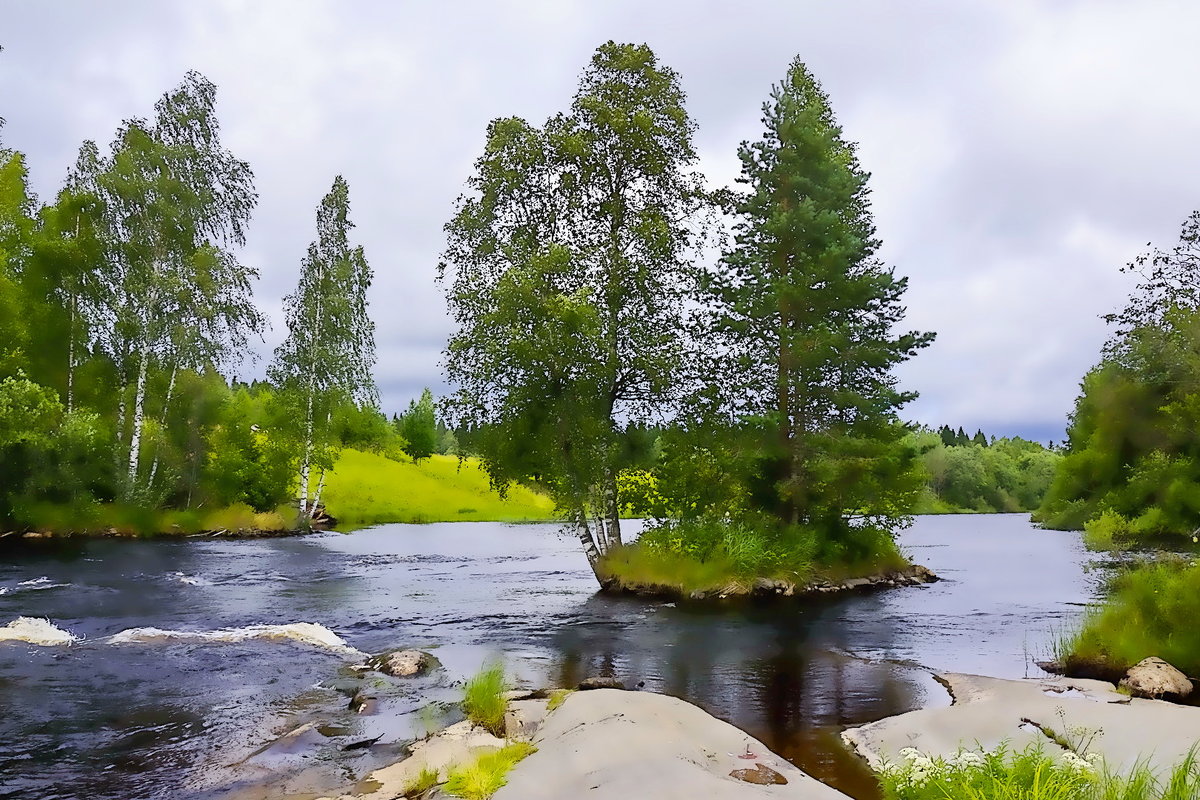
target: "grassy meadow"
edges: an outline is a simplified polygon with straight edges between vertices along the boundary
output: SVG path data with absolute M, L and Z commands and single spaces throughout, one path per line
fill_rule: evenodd
M 420 523 L 454 521 L 530 521 L 555 519 L 554 504 L 549 498 L 524 486 L 513 485 L 504 499 L 491 489 L 488 477 L 474 458 L 460 462 L 456 456 L 434 455 L 417 463 L 406 457 L 394 459 L 363 451 L 346 448 L 326 479 L 323 501 L 329 513 L 337 519 L 340 529 L 386 523 Z

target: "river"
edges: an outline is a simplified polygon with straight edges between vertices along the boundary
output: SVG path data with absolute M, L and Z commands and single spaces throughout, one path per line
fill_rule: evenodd
M 1077 534 L 1037 530 L 1024 514 L 922 517 L 900 537 L 906 552 L 944 578 L 934 585 L 805 602 L 698 609 L 655 600 L 599 596 L 576 540 L 550 525 L 482 523 L 386 525 L 347 534 L 325 533 L 286 539 L 153 541 L 101 540 L 38 543 L 0 552 L 0 626 L 19 616 L 44 617 L 82 640 L 66 647 L 0 642 L 0 798 L 88 799 L 309 797 L 359 781 L 371 769 L 397 759 L 406 740 L 455 718 L 456 683 L 489 659 L 502 658 L 519 680 L 530 685 L 572 685 L 588 675 L 608 674 L 689 700 L 744 729 L 809 772 L 863 800 L 878 796 L 869 772 L 837 740 L 841 728 L 950 700 L 930 671 L 947 670 L 1014 678 L 1043 674 L 1032 662 L 1046 654 L 1053 634 L 1071 626 L 1102 584 Z M 447 669 L 404 683 L 362 677 L 351 668 L 367 653 L 401 647 L 430 648 Z M 303 622 L 325 626 L 347 644 L 347 648 L 275 638 L 246 638 L 258 626 Z M 379 701 L 376 714 L 358 715 L 347 710 L 347 692 L 363 684 Z M 314 726 L 271 746 L 279 735 L 307 723 Z

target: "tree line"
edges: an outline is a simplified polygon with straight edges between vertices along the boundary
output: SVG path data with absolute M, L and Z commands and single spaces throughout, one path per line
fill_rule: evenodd
M 152 509 L 214 509 L 237 504 L 266 513 L 299 496 L 296 513 L 310 518 L 319 506 L 324 475 L 342 445 L 407 448 L 399 418 L 390 424 L 378 410 L 374 379 L 374 333 L 366 301 L 373 274 L 362 249 L 351 242 L 349 187 L 339 175 L 317 208 L 315 237 L 301 261 L 296 287 L 285 299 L 286 336 L 267 369 L 269 382 L 240 383 L 231 378 L 252 341 L 262 339 L 267 320 L 252 300 L 257 271 L 237 258 L 257 201 L 252 168 L 223 145 L 216 109 L 216 86 L 194 71 L 155 104 L 152 117 L 124 120 L 106 149 L 86 140 L 55 198 L 42 204 L 31 194 L 24 156 L 0 143 L 0 528 L 82 529 L 113 524 Z M 275 524 L 291 525 L 295 515 L 284 513 Z M 414 440 L 425 428 L 408 425 Z M 146 527 L 163 524 L 142 514 Z M 427 456 L 437 443 L 417 447 Z
M 1194 538 L 1200 528 L 1200 214 L 1197 210 L 1183 222 L 1178 243 L 1169 249 L 1154 248 L 1122 269 L 1140 278 L 1124 309 L 1106 316 L 1114 331 L 1102 351 L 1099 363 L 1084 377 L 1068 430 L 1068 441 L 1062 464 L 1037 517 L 1050 528 L 1085 529 L 1097 544 L 1132 543 L 1159 538 Z

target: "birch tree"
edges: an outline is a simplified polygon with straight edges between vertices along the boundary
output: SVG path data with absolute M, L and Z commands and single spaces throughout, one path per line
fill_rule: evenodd
M 258 271 L 240 263 L 231 250 L 244 245 L 246 225 L 257 202 L 251 169 L 222 146 L 215 108 L 216 86 L 197 73 L 189 72 L 179 87 L 165 94 L 156 104 L 154 122 L 134 118 L 123 123 L 97 181 L 107 214 L 118 301 L 111 308 L 103 342 L 126 384 L 132 382 L 133 394 L 128 439 L 127 481 L 130 492 L 142 491 L 139 470 L 147 408 L 147 377 L 153 367 L 175 374 L 178 368 L 236 364 L 251 336 L 260 335 L 266 321 L 252 303 L 251 287 Z M 119 436 L 125 432 L 124 398 L 119 413 Z M 161 403 L 168 408 L 174 385 L 171 380 Z
M 695 126 L 686 112 L 678 74 L 660 63 L 648 46 L 608 43 L 598 48 L 585 71 L 569 111 L 551 118 L 541 129 L 521 119 L 498 119 L 489 126 L 485 148 L 450 224 L 440 275 L 457 328 L 444 358 L 449 379 L 460 388 L 446 406 L 455 422 L 482 430 L 483 459 L 496 486 L 539 474 L 574 527 L 593 570 L 604 552 L 621 544 L 617 478 L 622 468 L 622 426 L 667 415 L 679 394 L 686 351 L 685 300 L 695 292 L 695 261 L 709 205 L 692 142 Z
M 318 207 L 316 221 L 317 239 L 311 243 L 302 261 L 298 286 L 286 297 L 284 310 L 288 333 L 284 342 L 276 349 L 268 374 L 286 401 L 294 405 L 299 431 L 299 512 L 311 518 L 315 514 L 324 482 L 324 471 L 332 466 L 333 448 L 329 430 L 332 411 L 339 401 L 377 405 L 377 393 L 372 375 L 375 359 L 374 325 L 368 314 L 367 292 L 373 277 L 362 247 L 350 244 L 349 193 L 347 182 L 339 174 Z M 319 473 L 317 487 L 309 503 L 311 477 L 314 470 Z

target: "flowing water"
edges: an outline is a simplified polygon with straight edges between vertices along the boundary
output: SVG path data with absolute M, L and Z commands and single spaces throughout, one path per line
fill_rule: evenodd
M 0 551 L 0 626 L 21 616 L 44 618 L 79 641 L 54 645 L 0 640 L 0 798 L 233 798 L 310 797 L 360 781 L 370 770 L 397 759 L 410 739 L 456 718 L 457 682 L 497 656 L 527 685 L 573 685 L 586 676 L 606 674 L 689 700 L 742 728 L 811 773 L 863 800 L 878 796 L 871 775 L 837 738 L 842 728 L 950 700 L 930 671 L 947 670 L 1014 678 L 1042 674 L 1032 661 L 1045 655 L 1054 634 L 1072 625 L 1101 584 L 1076 534 L 1036 530 L 1023 514 L 919 518 L 900 540 L 909 554 L 945 579 L 929 586 L 830 599 L 717 608 L 599 595 L 575 540 L 552 525 L 473 523 L 381 526 L 363 531 L 266 540 L 94 541 L 43 543 Z M 400 647 L 429 648 L 447 669 L 409 681 L 387 680 L 351 669 L 369 653 Z M 377 699 L 364 716 L 346 708 L 356 688 Z

